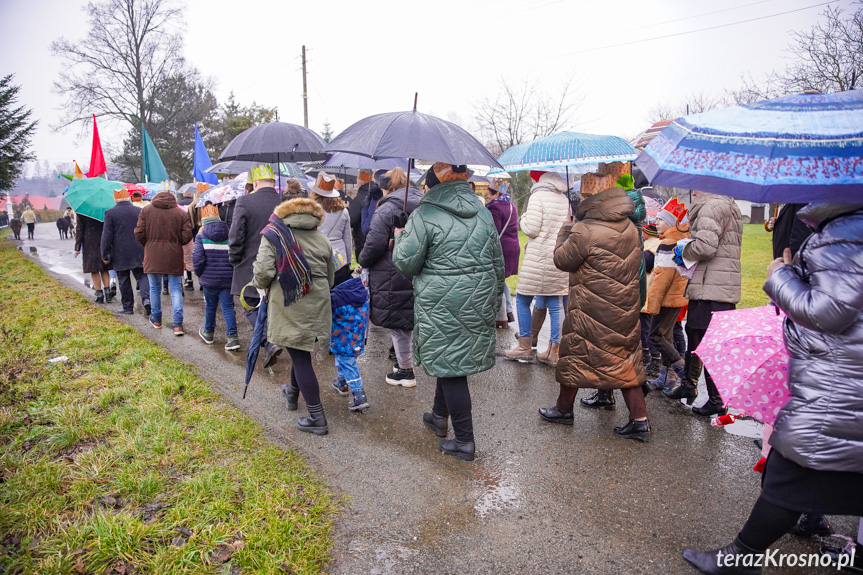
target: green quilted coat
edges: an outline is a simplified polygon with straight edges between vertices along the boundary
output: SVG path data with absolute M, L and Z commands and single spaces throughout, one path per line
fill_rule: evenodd
M 646 206 L 643 196 L 638 189 L 631 189 L 626 191 L 627 195 L 632 199 L 635 206 L 635 211 L 628 217 L 635 225 L 638 230 L 641 241 L 642 249 L 643 247 L 642 224 L 647 215 Z M 647 292 L 646 279 L 646 267 L 642 258 L 639 274 L 639 290 L 642 306 L 646 303 Z
M 414 357 L 428 374 L 437 377 L 452 377 L 465 376 L 490 369 L 495 364 L 495 319 L 501 300 L 504 282 L 504 263 L 499 239 L 490 213 L 464 180 L 439 184 L 427 192 L 409 218 L 405 229 L 396 237 L 392 262 L 401 273 L 414 278 L 415 324 L 413 335 Z

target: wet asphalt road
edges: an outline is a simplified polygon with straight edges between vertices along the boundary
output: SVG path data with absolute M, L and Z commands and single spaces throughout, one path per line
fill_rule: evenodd
M 595 411 L 576 407 L 574 427 L 543 423 L 536 408 L 553 405 L 558 388 L 551 367 L 505 362 L 501 353 L 514 343 L 515 326 L 498 332 L 498 363 L 492 370 L 470 377 L 478 460 L 469 464 L 438 452 L 436 436 L 422 426 L 421 415 L 431 407 L 435 381 L 418 369 L 416 389 L 387 386 L 389 332 L 373 326 L 366 352 L 358 361 L 372 408 L 363 414 L 349 413 L 346 400 L 328 388 L 336 373 L 331 355 L 318 353 L 315 364 L 331 433 L 321 438 L 295 430 L 296 417 L 306 414 L 302 401 L 299 412 L 286 412 L 279 392 L 290 363 L 284 353 L 271 374 L 258 368 L 245 401 L 241 397 L 250 325 L 240 316 L 241 353 L 224 352 L 224 323 L 218 315 L 215 346 L 206 346 L 196 334 L 203 321 L 202 292 L 185 293 L 185 337 L 173 337 L 169 328 L 157 331 L 151 327 L 138 304 L 136 316 L 116 316 L 197 368 L 227 400 L 259 421 L 273 443 L 302 452 L 333 489 L 350 497 L 337 523 L 331 573 L 490 573 L 683 574 L 696 573 L 679 557 L 683 546 L 714 549 L 731 541 L 743 523 L 759 492 L 760 475 L 750 470 L 760 456 L 750 437 L 761 436 L 757 425 L 747 421 L 729 431 L 714 428 L 683 405 L 653 394 L 646 398 L 653 435 L 649 444 L 615 438 L 611 428 L 626 423 L 626 409 L 618 393 L 617 411 Z M 37 225 L 35 241 L 14 242 L 58 281 L 92 299 L 70 240 L 58 240 L 54 224 Z M 787 553 L 817 552 L 817 541 L 786 536 L 775 547 Z M 856 533 L 855 518 L 830 518 L 839 532 Z M 764 571 L 768 573 L 815 573 L 819 571 L 787 568 Z M 110 313 L 120 306 L 114 303 L 103 306 Z M 170 310 L 170 298 L 165 296 L 162 308 Z

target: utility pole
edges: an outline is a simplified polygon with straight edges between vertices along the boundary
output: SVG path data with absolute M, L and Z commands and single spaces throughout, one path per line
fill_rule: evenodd
M 306 51 L 305 44 L 302 47 L 302 63 L 303 85 L 303 96 L 304 118 L 304 125 L 307 129 L 309 124 L 308 119 L 308 106 L 307 83 Z

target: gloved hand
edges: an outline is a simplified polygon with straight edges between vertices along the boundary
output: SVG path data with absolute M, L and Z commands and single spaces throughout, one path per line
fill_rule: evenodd
M 393 214 L 392 219 L 392 223 L 394 228 L 405 228 L 408 218 L 408 214 L 405 212 L 401 212 L 397 214 Z
M 673 257 L 672 259 L 675 264 L 685 268 L 685 266 L 683 259 L 683 253 L 684 245 L 677 244 L 673 250 Z

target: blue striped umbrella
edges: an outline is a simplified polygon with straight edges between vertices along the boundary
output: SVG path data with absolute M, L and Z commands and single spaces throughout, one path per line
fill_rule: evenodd
M 863 201 L 863 91 L 849 91 L 833 94 L 807 94 L 795 95 L 683 117 L 675 121 L 654 138 L 638 158 L 637 163 L 652 184 L 712 192 L 755 202 L 807 203 L 812 202 L 857 203 Z
M 527 143 L 510 147 L 497 159 L 506 171 L 519 171 L 530 170 L 553 171 L 564 167 L 633 160 L 637 157 L 638 153 L 627 141 L 615 136 L 607 136 L 570 132 L 563 132 Z M 491 170 L 488 175 L 498 174 L 501 170 Z

